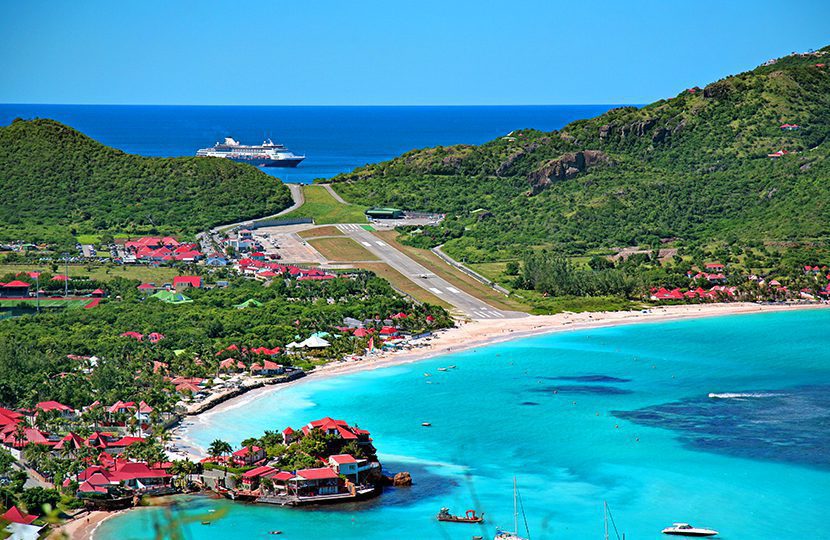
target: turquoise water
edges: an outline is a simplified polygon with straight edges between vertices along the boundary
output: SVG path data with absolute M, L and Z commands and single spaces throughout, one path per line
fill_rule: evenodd
M 414 487 L 389 490 L 379 499 L 360 505 L 310 510 L 281 509 L 196 498 L 175 511 L 187 515 L 211 509 L 229 508 L 228 514 L 205 527 L 198 522 L 187 527 L 186 538 L 265 538 L 270 530 L 281 529 L 285 538 L 387 539 L 391 537 L 467 539 L 474 535 L 492 536 L 495 526 L 512 524 L 512 477 L 517 476 L 532 538 L 603 538 L 602 501 L 607 499 L 619 529 L 628 539 L 661 538 L 661 528 L 677 520 L 720 529 L 723 539 L 821 538 L 830 498 L 830 310 L 712 318 L 678 322 L 633 325 L 556 334 L 501 344 L 413 364 L 297 385 L 211 417 L 211 425 L 192 428 L 193 440 L 204 446 L 217 437 L 237 443 L 249 435 L 330 415 L 370 429 L 387 470 L 412 472 Z M 109 520 L 100 527 L 96 539 L 151 538 L 153 525 L 165 520 L 159 510 L 142 510 Z M 471 507 L 487 513 L 485 526 L 439 524 L 433 517 L 442 505 L 460 513 Z M 711 399 L 709 393 L 746 395 Z M 456 369 L 439 373 L 437 366 L 458 365 Z

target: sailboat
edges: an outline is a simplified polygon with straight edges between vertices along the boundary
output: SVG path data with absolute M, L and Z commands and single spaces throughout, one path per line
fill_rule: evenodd
M 525 523 L 525 528 L 527 533 L 527 537 L 521 537 L 518 533 L 518 526 L 519 498 L 516 478 L 514 476 L 513 489 L 514 517 L 514 525 L 513 532 L 497 530 L 494 540 L 530 540 L 529 530 L 528 530 L 526 517 L 524 513 L 523 505 L 521 506 L 522 516 Z
M 609 540 L 609 518 L 611 524 L 613 527 L 617 540 L 620 540 L 620 534 L 617 529 L 609 508 L 607 501 L 604 501 L 604 540 Z M 623 532 L 622 536 L 622 540 L 625 540 L 625 535 Z

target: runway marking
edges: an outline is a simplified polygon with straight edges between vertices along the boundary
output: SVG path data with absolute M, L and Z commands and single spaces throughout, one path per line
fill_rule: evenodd
M 368 241 L 363 241 L 361 242 L 364 246 L 369 247 L 371 247 L 371 243 L 367 242 Z
M 455 294 L 458 294 L 460 291 L 457 289 L 453 287 L 449 286 L 450 287 L 446 287 L 448 288 L 446 289 Z
M 444 294 L 442 293 L 444 292 L 439 289 L 432 287 L 429 290 L 436 294 Z
M 381 247 L 385 247 L 385 243 L 377 241 L 378 242 L 375 242 L 377 246 Z

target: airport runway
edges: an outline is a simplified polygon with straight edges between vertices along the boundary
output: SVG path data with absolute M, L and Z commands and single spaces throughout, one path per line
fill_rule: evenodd
M 439 277 L 397 249 L 357 224 L 342 224 L 337 226 L 342 232 L 376 255 L 384 262 L 419 286 L 452 305 L 473 319 L 517 318 L 527 316 L 525 313 L 501 310 L 493 307 L 465 292 L 453 286 L 445 280 Z

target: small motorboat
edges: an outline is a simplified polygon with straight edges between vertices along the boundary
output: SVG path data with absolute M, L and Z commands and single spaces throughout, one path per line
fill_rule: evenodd
M 430 427 L 431 425 L 431 423 L 427 422 L 422 422 L 421 426 L 422 425 L 424 427 Z
M 211 522 L 209 521 L 202 521 L 201 524 L 204 525 L 211 525 Z
M 673 525 L 662 530 L 662 533 L 668 535 L 695 537 L 706 537 L 718 535 L 718 531 L 711 529 L 695 527 L 687 523 L 674 523 Z
M 460 523 L 480 523 L 484 521 L 484 513 L 477 515 L 474 509 L 467 510 L 464 516 L 458 516 L 450 514 L 448 508 L 441 508 L 437 516 L 438 521 Z
M 438 369 L 437 367 L 437 371 L 441 371 L 443 372 L 447 371 L 447 368 L 443 367 L 439 367 Z

